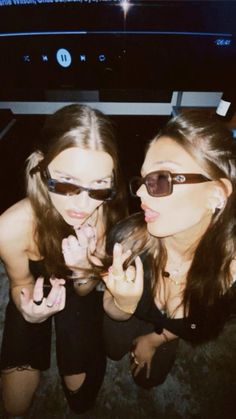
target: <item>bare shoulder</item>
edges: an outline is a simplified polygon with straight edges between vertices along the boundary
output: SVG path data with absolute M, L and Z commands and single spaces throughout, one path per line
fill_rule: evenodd
M 28 199 L 27 198 L 18 202 L 5 211 L 0 217 L 0 250 L 2 246 L 7 246 L 7 243 L 14 241 L 20 241 L 21 243 L 26 242 L 28 236 L 32 230 L 33 222 L 34 220 L 32 208 Z

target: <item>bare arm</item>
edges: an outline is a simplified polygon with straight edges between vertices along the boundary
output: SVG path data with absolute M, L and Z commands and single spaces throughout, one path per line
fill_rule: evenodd
M 37 323 L 44 321 L 50 316 L 63 309 L 65 304 L 65 294 L 64 279 L 50 279 L 52 287 L 46 299 L 43 295 L 43 278 L 38 278 L 36 283 L 29 269 L 29 256 L 36 253 L 36 248 L 33 251 L 31 241 L 33 236 L 32 229 L 32 219 L 29 205 L 27 200 L 23 200 L 6 211 L 0 218 L 0 256 L 4 264 L 10 283 L 10 290 L 13 301 L 25 319 L 30 322 Z M 41 301 L 40 305 L 35 304 L 34 301 Z
M 27 216 L 28 207 L 22 202 L 12 207 L 0 216 L 0 256 L 4 264 L 10 283 L 10 289 L 12 297 L 19 310 L 20 306 L 20 293 L 22 288 L 27 288 L 31 294 L 34 286 L 34 279 L 29 270 L 27 253 L 29 233 L 30 235 L 29 226 L 29 216 Z

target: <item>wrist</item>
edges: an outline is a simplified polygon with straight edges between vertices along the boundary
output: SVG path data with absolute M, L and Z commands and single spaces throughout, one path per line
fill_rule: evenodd
M 82 286 L 87 284 L 90 280 L 90 278 L 75 278 L 74 276 L 73 280 L 74 286 Z
M 128 314 L 133 314 L 135 312 L 137 305 L 130 306 L 120 305 L 114 297 L 113 299 L 114 305 L 120 310 Z
M 150 337 L 150 342 L 153 346 L 158 347 L 163 344 L 165 344 L 170 341 L 169 337 L 168 337 L 166 332 L 159 333 L 155 332 L 154 332 L 149 335 Z
M 163 331 L 160 336 L 163 338 L 163 343 L 165 343 L 169 342 L 170 339 L 168 338 L 167 334 Z

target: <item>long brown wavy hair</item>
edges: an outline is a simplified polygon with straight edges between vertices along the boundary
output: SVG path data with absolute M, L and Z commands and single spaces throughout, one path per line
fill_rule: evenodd
M 52 204 L 47 188 L 38 169 L 42 165 L 45 169 L 55 157 L 64 150 L 73 147 L 77 147 L 88 150 L 104 151 L 109 154 L 112 158 L 114 166 L 113 173 L 113 181 L 116 191 L 114 199 L 103 203 L 103 222 L 106 235 L 113 225 L 127 214 L 126 197 L 126 193 L 120 169 L 114 125 L 110 118 L 105 115 L 101 112 L 84 105 L 73 104 L 64 107 L 48 117 L 42 130 L 40 143 L 36 151 L 31 154 L 27 160 L 26 175 L 26 187 L 28 196 L 35 214 L 35 239 L 40 255 L 44 258 L 45 268 L 49 275 L 57 275 L 64 276 L 68 274 L 68 269 L 65 265 L 61 249 L 62 239 L 66 237 L 70 234 L 74 234 L 73 228 L 67 224 Z M 99 272 L 101 268 L 93 266 L 93 273 Z
M 182 298 L 185 314 L 194 317 L 202 310 L 206 310 L 210 307 L 216 307 L 224 294 L 230 287 L 232 280 L 230 269 L 230 264 L 236 253 L 236 242 L 235 238 L 236 230 L 236 143 L 229 129 L 213 115 L 210 116 L 201 111 L 189 111 L 170 119 L 167 124 L 149 144 L 147 149 L 162 136 L 167 136 L 175 141 L 188 152 L 203 169 L 209 178 L 213 180 L 224 178 L 228 179 L 232 185 L 232 192 L 228 199 L 225 207 L 214 214 L 210 225 L 195 249 L 193 261 L 187 276 L 187 283 Z M 151 271 L 153 296 L 155 295 L 161 273 L 164 271 L 167 260 L 167 253 L 162 239 L 151 236 L 147 230 L 145 221 L 142 213 L 132 214 L 127 220 L 120 222 L 113 234 L 115 241 L 123 242 L 126 248 L 132 248 L 132 258 L 128 263 L 132 263 L 137 254 L 145 253 Z

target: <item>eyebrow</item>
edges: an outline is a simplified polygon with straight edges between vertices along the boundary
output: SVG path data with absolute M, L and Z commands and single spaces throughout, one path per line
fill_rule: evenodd
M 158 160 L 160 161 L 156 161 L 151 164 L 155 167 L 156 166 L 162 165 L 169 164 L 176 167 L 181 167 L 181 164 L 175 161 L 171 160 Z M 145 173 L 142 167 L 141 172 L 142 177 Z
M 54 173 L 60 176 L 62 176 L 69 177 L 76 181 L 80 181 L 80 179 L 74 176 L 67 172 L 63 172 L 59 170 L 55 169 L 54 168 Z M 107 180 L 112 178 L 112 174 L 110 175 L 108 175 L 101 178 L 95 179 L 92 180 L 91 183 L 96 181 Z

